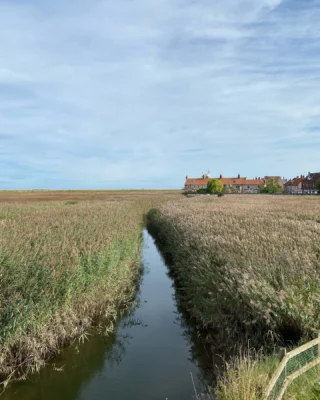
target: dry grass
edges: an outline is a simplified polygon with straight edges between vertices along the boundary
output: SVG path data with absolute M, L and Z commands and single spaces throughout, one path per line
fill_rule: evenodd
M 153 226 L 158 228 L 158 235 L 173 259 L 173 269 L 177 275 L 191 314 L 200 321 L 204 327 L 217 327 L 229 335 L 239 333 L 243 336 L 244 332 L 266 332 L 287 336 L 309 334 L 315 329 L 320 328 L 319 314 L 320 310 L 320 247 L 319 243 L 320 227 L 320 202 L 318 197 L 308 197 L 260 196 L 227 196 L 223 198 L 187 199 L 162 205 L 152 218 Z
M 165 255 L 170 259 L 172 270 L 179 288 L 180 297 L 190 314 L 197 322 L 209 343 L 217 350 L 217 344 L 224 343 L 228 352 L 233 347 L 238 347 L 249 342 L 258 348 L 262 345 L 265 349 L 285 340 L 301 341 L 311 337 L 314 330 L 320 329 L 320 197 L 264 196 L 260 195 L 240 196 L 233 195 L 221 198 L 205 196 L 167 203 L 149 213 L 150 228 L 160 243 Z M 225 378 L 220 381 L 220 399 L 258 399 L 262 397 L 261 390 L 270 374 L 265 370 L 260 374 L 255 360 L 241 358 L 227 368 Z M 222 382 L 226 391 L 222 391 Z
M 168 199 L 180 197 L 181 191 L 175 190 L 119 190 L 50 190 L 30 190 L 28 191 L 0 191 L 0 202 L 31 202 L 64 201 L 90 201 L 94 200 L 113 201 L 140 201 L 144 202 L 148 199 L 149 201 L 158 202 L 159 198 L 164 199 Z
M 0 203 L 0 370 L 7 384 L 8 378 L 39 369 L 46 359 L 55 355 L 61 347 L 69 343 L 71 339 L 84 338 L 88 328 L 96 317 L 100 316 L 108 318 L 111 326 L 120 307 L 126 307 L 131 300 L 135 290 L 135 282 L 139 274 L 139 257 L 144 213 L 153 206 L 172 197 L 171 193 L 141 193 L 131 198 L 127 193 L 109 193 L 108 201 L 77 201 L 77 196 L 63 197 L 64 202 L 24 202 L 8 201 Z M 28 196 L 23 193 L 23 201 Z
M 265 357 L 252 351 L 241 354 L 230 363 L 226 365 L 225 374 L 218 378 L 217 386 L 215 390 L 215 400 L 265 400 L 264 391 L 274 371 L 277 367 L 279 363 L 278 357 L 274 356 Z M 318 400 L 320 397 L 320 367 L 315 367 L 295 380 L 289 387 L 283 398 L 285 400 Z
M 261 354 L 251 350 L 242 352 L 231 362 L 226 364 L 226 366 L 224 375 L 218 378 L 217 387 L 215 391 L 216 397 L 217 400 L 264 400 L 264 390 L 269 381 L 269 378 L 277 364 L 277 360 L 273 357 L 268 359 L 263 358 Z

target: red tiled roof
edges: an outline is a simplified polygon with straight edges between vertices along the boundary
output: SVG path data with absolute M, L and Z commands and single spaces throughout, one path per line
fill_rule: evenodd
M 186 180 L 185 185 L 205 185 L 213 178 L 189 178 L 187 179 Z
M 234 185 L 232 184 L 239 185 L 244 185 L 246 181 L 246 178 L 223 178 L 219 179 L 222 184 L 227 185 Z
M 244 177 L 240 177 L 242 178 L 216 178 L 214 179 L 218 179 L 223 185 L 260 185 L 265 183 L 265 181 L 261 179 L 247 179 Z M 214 178 L 189 178 L 187 179 L 186 180 L 185 185 L 207 185 L 209 181 Z
M 285 183 L 285 186 L 297 186 L 305 179 L 302 177 L 298 177 L 300 178 L 295 178 Z
M 252 180 L 247 179 L 245 182 L 246 185 L 259 185 L 259 186 L 265 183 L 265 180 L 261 179 L 260 180 L 258 179 L 250 179 Z

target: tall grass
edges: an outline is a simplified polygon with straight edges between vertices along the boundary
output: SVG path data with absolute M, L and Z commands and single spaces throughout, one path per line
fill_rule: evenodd
M 10 378 L 39 369 L 47 358 L 55 355 L 60 348 L 74 339 L 84 337 L 88 328 L 98 316 L 106 317 L 111 325 L 120 307 L 126 307 L 132 298 L 135 288 L 135 281 L 139 274 L 139 254 L 142 237 L 143 212 L 151 205 L 141 199 L 137 202 L 123 201 L 68 202 L 16 204 L 4 203 L 0 204 L 0 330 L 0 371 L 6 384 Z
M 239 334 L 260 332 L 288 337 L 311 334 L 314 329 L 320 328 L 320 321 L 318 317 L 320 309 L 320 248 L 319 244 L 320 226 L 317 219 L 320 214 L 320 203 L 318 199 L 259 196 L 243 197 L 227 196 L 223 199 L 206 200 L 190 199 L 164 204 L 157 211 L 150 214 L 152 227 L 157 230 L 156 235 L 163 245 L 165 251 L 172 259 L 172 267 L 182 289 L 181 294 L 185 299 L 191 314 L 200 321 L 204 327 L 217 327 L 232 336 Z
M 217 387 L 215 392 L 217 400 L 260 400 L 264 399 L 264 390 L 269 381 L 269 378 L 276 366 L 277 361 L 275 357 L 265 358 L 259 353 L 255 352 L 251 349 L 246 351 L 242 352 L 230 362 L 226 363 L 225 371 L 224 375 L 218 378 Z
M 318 198 L 304 197 L 294 198 L 278 196 L 256 196 L 226 196 L 222 198 L 195 198 L 167 203 L 149 213 L 149 226 L 158 240 L 165 255 L 170 258 L 172 271 L 178 284 L 180 297 L 191 315 L 205 334 L 207 341 L 216 347 L 217 343 L 224 343 L 228 350 L 236 344 L 249 342 L 256 347 L 273 345 L 278 342 L 297 341 L 311 337 L 314 330 L 320 329 L 320 225 L 318 221 L 320 214 L 320 203 Z M 237 368 L 228 368 L 229 380 Z

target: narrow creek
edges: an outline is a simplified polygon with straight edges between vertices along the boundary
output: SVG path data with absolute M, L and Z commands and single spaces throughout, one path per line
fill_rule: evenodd
M 193 328 L 178 310 L 174 292 L 173 281 L 167 274 L 168 270 L 150 235 L 144 230 L 144 246 L 142 252 L 142 262 L 145 269 L 138 297 L 139 305 L 120 321 L 114 333 L 108 336 L 92 335 L 82 344 L 72 346 L 64 351 L 54 363 L 50 363 L 37 375 L 32 376 L 26 381 L 16 382 L 9 387 L 1 397 L 6 400 L 98 400 L 102 399 L 119 400 L 186 400 L 195 398 L 195 389 L 200 393 L 204 387 L 205 368 L 209 364 L 205 349 L 198 340 Z

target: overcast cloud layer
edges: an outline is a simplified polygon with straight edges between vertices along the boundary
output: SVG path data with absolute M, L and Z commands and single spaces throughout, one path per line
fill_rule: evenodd
M 185 175 L 196 176 L 209 169 L 213 175 L 233 176 L 239 174 L 250 177 L 276 174 L 288 177 L 320 169 L 320 1 L 274 0 L 102 0 L 30 0 L 0 0 L 0 189 L 50 188 L 179 188 L 183 186 Z

